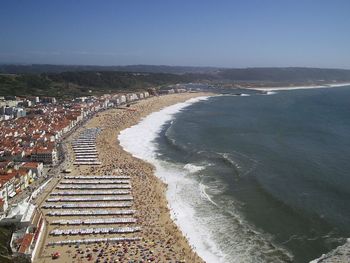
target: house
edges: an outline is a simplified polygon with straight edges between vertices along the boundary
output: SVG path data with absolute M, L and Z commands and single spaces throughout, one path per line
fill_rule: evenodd
M 148 92 L 150 96 L 157 96 L 158 94 L 156 89 L 154 88 L 150 88 L 146 90 L 148 91 L 146 92 Z
M 31 157 L 31 161 L 40 162 L 44 163 L 45 164 L 55 164 L 58 160 L 58 156 L 56 148 L 52 146 L 49 146 L 45 147 L 41 147 L 37 148 L 32 152 Z
M 126 100 L 127 102 L 131 102 L 137 100 L 138 100 L 138 96 L 134 93 L 130 93 L 126 95 Z
M 16 194 L 15 185 L 16 181 L 16 177 L 15 173 L 11 173 L 11 172 L 6 174 L 0 175 L 0 181 L 1 189 L 3 185 L 5 189 L 1 190 L 4 201 L 6 202 L 8 198 L 14 197 Z M 6 190 L 4 193 L 3 190 Z
M 159 91 L 159 94 L 165 95 L 166 94 L 174 94 L 175 92 L 175 90 L 171 88 L 172 89 L 163 89 Z
M 55 104 L 57 102 L 55 98 L 53 97 L 44 97 L 40 100 L 44 103 Z
M 122 104 L 126 103 L 126 96 L 124 95 L 120 95 L 119 100 L 120 100 L 120 104 Z
M 33 205 L 29 204 L 26 207 L 24 203 L 23 206 L 15 212 L 19 213 L 17 218 L 16 224 L 21 228 L 12 234 L 10 245 L 13 255 L 18 256 L 23 256 L 28 258 L 32 263 L 38 249 L 45 224 L 44 219 L 43 221 L 42 213 L 37 210 Z M 19 218 L 20 222 L 17 222 Z
M 20 167 L 18 171 L 16 171 L 18 176 L 19 176 L 21 182 L 21 186 L 20 187 L 22 191 L 26 189 L 29 185 L 31 182 L 32 177 L 32 173 L 31 170 L 21 167 Z
M 7 189 L 8 189 L 9 184 L 8 180 L 7 182 L 5 181 L 0 183 L 0 214 L 5 212 L 7 210 L 8 206 L 8 198 L 9 198 Z
M 0 215 L 5 213 L 8 207 L 8 205 L 7 201 L 6 201 L 1 198 L 0 199 Z
M 43 163 L 41 162 L 25 162 L 20 166 L 31 171 L 32 175 L 30 176 L 34 179 L 39 178 L 42 176 L 43 170 Z
M 138 93 L 137 95 L 139 99 L 144 99 L 144 93 Z

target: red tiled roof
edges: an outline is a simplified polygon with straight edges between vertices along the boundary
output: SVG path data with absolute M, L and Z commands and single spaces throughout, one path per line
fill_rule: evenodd
M 27 162 L 23 164 L 22 167 L 27 168 L 36 168 L 40 165 L 39 164 L 38 162 Z
M 2 185 L 14 178 L 16 174 L 14 173 L 10 173 L 5 175 L 0 175 L 0 184 Z
M 30 233 L 28 233 L 24 235 L 21 245 L 19 249 L 19 253 L 25 253 L 28 247 L 31 245 L 33 238 L 34 235 Z

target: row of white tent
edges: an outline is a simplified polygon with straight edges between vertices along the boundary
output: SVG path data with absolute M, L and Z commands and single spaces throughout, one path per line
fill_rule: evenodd
M 88 149 L 84 150 L 83 148 L 83 150 L 75 149 L 74 152 L 76 154 L 90 153 L 91 154 L 95 153 L 96 154 L 98 153 L 96 149 Z
M 51 231 L 50 234 L 51 235 L 57 236 L 62 235 L 78 235 L 99 234 L 111 234 L 128 233 L 132 233 L 140 231 L 142 229 L 139 227 L 119 227 L 117 228 L 95 228 L 75 229 L 62 229 L 64 230 L 56 229 Z
M 128 180 L 119 180 L 115 179 L 109 180 L 111 179 L 100 181 L 102 180 L 98 180 L 94 179 L 96 180 L 65 180 L 60 182 L 60 184 L 126 184 L 131 182 Z
M 78 150 L 97 150 L 95 145 L 90 145 L 92 146 L 73 146 L 72 145 L 73 151 Z
M 73 164 L 77 166 L 82 165 L 93 165 L 93 166 L 97 165 L 101 165 L 103 163 L 99 161 L 75 161 Z
M 75 151 L 84 150 L 95 150 L 97 151 L 96 145 L 94 144 L 92 145 L 82 145 L 72 146 L 74 153 Z
M 102 216 L 107 215 L 105 216 L 112 215 L 132 215 L 137 211 L 133 210 L 63 210 L 64 211 L 60 210 L 56 211 L 51 211 L 46 214 L 46 215 L 51 216 L 95 216 Z
M 89 136 L 96 136 L 96 134 L 100 133 L 102 129 L 100 128 L 89 128 L 83 131 L 85 132 L 81 133 L 85 135 L 84 136 L 88 137 Z
M 140 240 L 140 238 L 138 237 L 114 237 L 110 238 L 106 238 L 88 239 L 68 240 L 51 242 L 48 243 L 49 246 L 56 245 L 65 245 L 82 244 L 101 243 L 112 243 L 131 242 Z
M 128 208 L 132 206 L 132 203 L 130 202 L 121 202 L 119 203 L 92 203 L 78 204 L 74 203 L 56 204 L 45 204 L 41 207 L 43 208 L 48 209 L 71 209 L 90 208 Z
M 82 148 L 86 149 L 91 148 L 93 149 L 94 147 L 96 150 L 96 147 L 95 143 L 78 143 L 76 144 L 72 144 L 72 148 L 75 150 L 76 149 Z
M 100 185 L 96 185 L 90 184 L 92 185 L 59 185 L 55 188 L 59 189 L 68 190 L 68 189 L 73 190 L 71 189 L 78 190 L 97 189 L 111 190 L 114 189 L 130 189 L 131 187 L 132 186 L 127 184 L 119 185 L 104 185 L 98 184 Z
M 105 191 L 65 191 L 53 192 L 49 195 L 54 196 L 69 196 L 86 195 L 123 195 L 130 194 L 132 193 L 128 190 L 121 190 L 107 191 L 103 190 Z
M 94 134 L 96 133 L 92 134 L 86 134 L 86 129 L 85 131 L 81 133 L 80 137 L 77 138 L 73 140 L 74 142 L 85 141 L 93 140 L 97 137 L 95 136 L 99 133 Z
M 97 152 L 93 153 L 88 153 L 84 152 L 86 153 L 75 153 L 75 157 L 76 159 L 87 158 L 97 158 L 98 156 L 97 157 Z
M 98 161 L 97 157 L 78 157 L 76 156 L 75 158 L 76 162 L 94 162 Z
M 47 202 L 82 202 L 101 201 L 132 201 L 134 197 L 130 196 L 91 196 L 93 197 L 87 196 L 89 197 L 65 197 L 49 198 L 48 197 Z
M 101 224 L 99 225 L 112 224 L 132 224 L 137 222 L 138 221 L 134 218 L 99 218 L 95 219 L 83 219 L 63 220 L 65 219 L 56 220 L 52 221 L 51 224 L 56 225 L 96 225 Z
M 128 179 L 132 178 L 130 176 L 118 175 L 104 175 L 98 176 L 92 175 L 88 175 L 74 176 L 68 175 L 63 177 L 65 178 L 63 179 L 71 179 L 78 180 L 82 179 L 86 180 L 95 179 L 102 180 L 119 179 Z
M 74 162 L 74 165 L 100 165 L 103 164 L 99 161 L 92 161 L 94 162 L 88 161 L 76 161 L 78 162 Z
M 97 156 L 97 151 L 95 141 L 97 134 L 102 130 L 98 128 L 90 128 L 92 129 L 87 129 L 83 132 L 80 135 L 77 139 L 73 140 L 72 145 L 73 150 L 75 154 L 75 160 L 74 165 L 101 165 L 101 164 L 100 160 L 99 162 Z
M 87 146 L 91 145 L 94 145 L 95 141 L 95 139 L 83 139 L 81 140 L 77 140 L 72 142 L 71 144 L 72 146 L 89 145 Z

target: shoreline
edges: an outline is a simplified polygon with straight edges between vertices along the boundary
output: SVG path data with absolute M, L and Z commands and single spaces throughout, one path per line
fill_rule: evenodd
M 186 177 L 187 174 L 202 168 L 191 164 L 186 164 L 184 167 L 174 166 L 166 161 L 160 160 L 157 156 L 157 144 L 154 142 L 166 123 L 172 123 L 176 115 L 184 109 L 200 101 L 206 101 L 209 97 L 197 97 L 181 103 L 177 103 L 160 110 L 152 113 L 143 119 L 137 124 L 122 131 L 118 137 L 121 145 L 125 150 L 134 156 L 152 164 L 155 168 L 155 175 L 163 182 L 167 185 L 166 196 L 172 219 L 187 238 L 190 244 L 197 253 L 207 262 L 222 262 L 223 256 L 222 252 L 218 249 L 217 245 L 212 241 L 212 237 L 209 233 L 210 231 L 200 223 L 195 215 L 195 211 L 188 199 L 184 200 L 181 193 L 182 184 L 191 185 L 198 185 L 198 183 Z M 197 195 L 194 191 L 192 195 Z M 142 134 L 142 138 L 138 135 Z
M 69 139 L 70 142 L 84 128 L 93 128 L 98 127 L 103 129 L 100 135 L 97 137 L 96 144 L 99 154 L 99 159 L 103 164 L 100 166 L 86 166 L 74 167 L 71 158 L 71 149 L 68 149 L 69 168 L 73 168 L 71 175 L 85 175 L 120 174 L 127 175 L 131 177 L 132 190 L 134 199 L 133 209 L 137 211 L 135 215 L 142 230 L 139 234 L 141 240 L 131 244 L 126 256 L 131 260 L 143 259 L 132 249 L 139 250 L 135 247 L 140 247 L 144 250 L 150 252 L 147 255 L 163 262 L 167 261 L 190 262 L 204 262 L 191 247 L 188 241 L 181 231 L 172 219 L 168 205 L 166 194 L 167 186 L 154 174 L 155 170 L 153 165 L 142 160 L 134 157 L 129 153 L 125 151 L 119 143 L 118 136 L 121 131 L 139 123 L 145 117 L 166 107 L 200 96 L 208 96 L 213 95 L 208 93 L 182 93 L 150 98 L 146 100 L 139 101 L 127 109 L 110 109 L 99 113 L 90 120 Z M 48 223 L 48 227 L 42 243 L 41 251 L 37 258 L 37 262 L 44 262 L 49 259 L 51 254 L 58 251 L 61 255 L 59 262 L 67 262 L 74 254 L 73 249 L 66 246 L 46 246 L 49 242 L 57 239 L 47 235 L 48 230 L 53 230 L 55 226 L 52 226 Z M 44 216 L 49 222 L 58 218 Z M 76 257 L 72 262 L 80 262 L 81 258 Z M 80 248 L 89 248 L 89 245 L 80 245 Z M 109 259 L 113 255 L 107 255 Z
M 245 89 L 252 90 L 269 92 L 278 91 L 298 90 L 317 89 L 332 88 L 348 86 L 350 85 L 350 81 L 349 83 L 341 83 L 331 84 L 317 85 L 303 86 L 299 86 L 281 87 L 259 87 L 243 88 Z

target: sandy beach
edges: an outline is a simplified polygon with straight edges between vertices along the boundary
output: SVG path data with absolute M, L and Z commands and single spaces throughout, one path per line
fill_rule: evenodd
M 259 87 L 245 88 L 247 89 L 261 91 L 267 92 L 282 91 L 295 90 L 306 89 L 304 90 L 311 89 L 332 88 L 334 88 L 348 86 L 350 85 L 349 81 L 344 83 L 333 83 L 321 85 L 313 85 L 297 86 L 279 87 Z
M 117 137 L 120 131 L 138 123 L 141 119 L 151 113 L 176 103 L 183 102 L 194 97 L 209 95 L 202 93 L 183 93 L 150 98 L 136 103 L 127 108 L 111 109 L 97 114 L 67 140 L 67 160 L 64 168 L 73 169 L 69 176 L 92 175 L 96 176 L 103 175 L 129 176 L 131 185 L 132 205 L 126 209 L 135 210 L 133 217 L 137 220 L 136 224 L 141 230 L 134 233 L 112 234 L 67 235 L 55 236 L 48 234 L 54 230 L 85 228 L 83 226 L 58 226 L 51 223 L 56 220 L 94 219 L 94 215 L 74 216 L 48 216 L 49 209 L 42 209 L 45 215 L 46 227 L 41 241 L 42 245 L 34 262 L 51 262 L 52 253 L 60 252 L 60 257 L 54 262 L 186 262 L 204 262 L 201 258 L 194 252 L 181 232 L 171 219 L 165 195 L 166 187 L 154 174 L 154 167 L 150 164 L 136 158 L 125 152 L 119 144 Z M 98 158 L 103 164 L 99 166 L 73 166 L 73 153 L 70 144 L 84 129 L 97 127 L 102 129 L 96 140 L 96 144 L 98 152 Z M 48 245 L 52 242 L 83 239 L 104 238 L 116 238 L 119 237 L 137 239 L 133 241 L 117 242 L 106 242 L 75 245 Z M 52 198 L 52 190 L 57 191 L 57 185 L 64 180 L 62 175 L 51 181 L 49 186 L 37 200 L 37 204 L 60 204 L 47 202 L 47 198 Z M 135 224 L 116 225 L 112 224 L 104 225 L 100 224 L 89 228 L 133 227 Z M 104 214 L 103 219 L 124 218 L 130 218 L 130 215 L 116 216 Z M 105 209 L 111 212 L 116 210 L 112 208 Z

